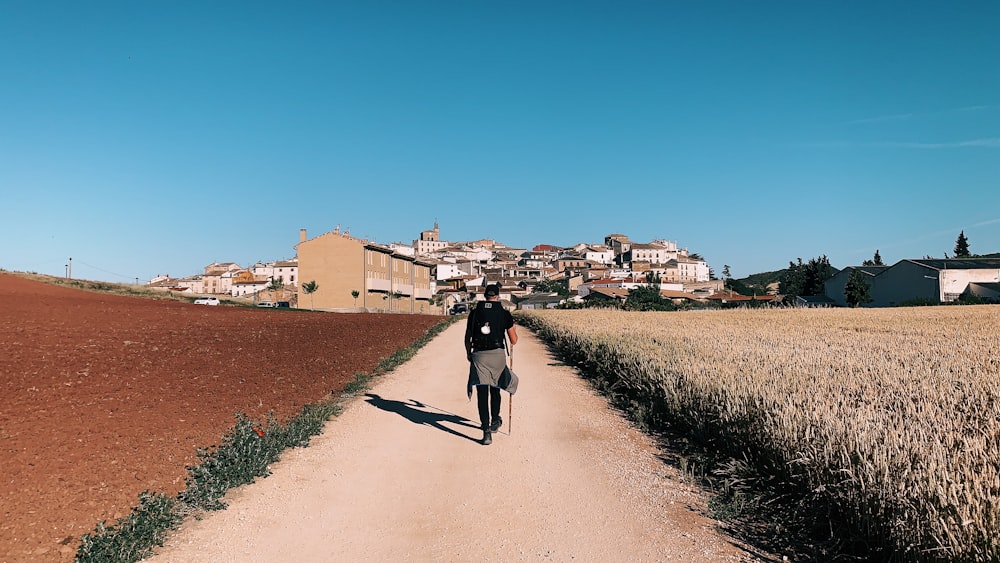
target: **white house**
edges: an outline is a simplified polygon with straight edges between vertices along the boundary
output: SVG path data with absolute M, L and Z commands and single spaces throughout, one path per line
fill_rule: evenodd
M 411 257 L 415 257 L 417 252 L 415 248 L 411 245 L 407 245 L 403 243 L 399 242 L 395 242 L 387 244 L 388 248 L 389 248 L 398 254 Z
M 201 294 L 205 293 L 205 289 L 203 277 L 202 275 L 194 275 L 177 280 L 176 287 L 180 287 L 184 288 L 184 291 Z
M 434 261 L 436 273 L 435 280 L 442 281 L 465 275 L 474 275 L 474 271 L 473 264 L 469 262 L 460 263 L 452 261 L 440 260 Z
M 298 261 L 295 259 L 292 260 L 280 261 L 274 263 L 274 279 L 279 280 L 286 286 L 297 286 L 299 282 L 298 277 Z
M 683 282 L 702 282 L 709 281 L 710 277 L 710 270 L 708 264 L 702 260 L 697 260 L 682 256 L 676 259 L 678 267 L 678 273 L 679 279 Z
M 622 262 L 625 263 L 637 262 L 664 263 L 677 258 L 677 251 L 657 244 L 647 244 L 633 243 L 630 249 L 622 254 Z
M 231 295 L 234 297 L 240 297 L 251 296 L 260 292 L 266 289 L 270 283 L 270 280 L 260 280 L 256 279 L 252 280 L 246 279 L 248 280 L 237 280 L 232 283 L 231 290 Z
M 614 251 L 609 247 L 601 245 L 590 245 L 581 250 L 580 253 L 586 260 L 606 265 L 614 264 Z
M 256 263 L 250 269 L 255 278 L 262 278 L 269 281 L 273 279 L 279 281 L 286 286 L 297 286 L 299 282 L 298 277 L 298 263 L 297 259 L 288 260 L 265 263 Z
M 447 249 L 453 256 L 460 257 L 462 260 L 483 263 L 487 263 L 493 259 L 493 251 L 488 248 L 481 246 L 460 245 L 451 247 Z

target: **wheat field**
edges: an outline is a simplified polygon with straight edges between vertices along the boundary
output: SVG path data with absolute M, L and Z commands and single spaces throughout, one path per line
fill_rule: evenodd
M 783 467 L 818 498 L 846 515 L 859 534 L 881 543 L 903 559 L 982 561 L 1000 560 L 1000 332 L 1000 306 L 967 306 L 883 309 L 755 309 L 669 313 L 637 313 L 603 310 L 529 311 L 518 317 L 575 362 L 614 376 L 620 385 L 657 397 L 672 418 L 691 421 L 691 428 L 703 427 L 728 441 L 730 450 L 749 452 L 776 467 Z

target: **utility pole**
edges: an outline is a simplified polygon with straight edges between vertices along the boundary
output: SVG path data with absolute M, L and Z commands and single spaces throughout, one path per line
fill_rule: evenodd
M 73 279 L 72 278 L 72 259 L 73 258 L 69 257 L 68 262 L 68 269 L 67 278 Z

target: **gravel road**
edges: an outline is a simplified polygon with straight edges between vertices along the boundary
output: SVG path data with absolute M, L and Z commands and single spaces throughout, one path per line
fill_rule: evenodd
M 715 522 L 700 513 L 705 498 L 677 478 L 677 471 L 658 460 L 656 446 L 609 408 L 571 368 L 559 364 L 535 336 L 520 326 L 513 367 L 521 382 L 508 418 L 508 395 L 504 394 L 504 425 L 490 446 L 481 445 L 475 399 L 469 401 L 464 390 L 468 367 L 461 341 L 465 323 L 456 323 L 428 344 L 413 359 L 379 381 L 367 392 L 351 400 L 308 447 L 285 452 L 269 477 L 229 493 L 228 508 L 185 523 L 148 562 L 430 561 L 759 561 L 717 530 Z

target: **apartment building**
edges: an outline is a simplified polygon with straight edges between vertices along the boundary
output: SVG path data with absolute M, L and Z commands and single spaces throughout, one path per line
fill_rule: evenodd
M 676 260 L 679 281 L 683 283 L 704 282 L 710 280 L 710 269 L 708 265 L 705 261 L 692 259 L 687 257 L 679 256 Z
M 296 247 L 298 255 L 298 278 L 303 283 L 316 282 L 319 289 L 306 298 L 299 283 L 299 303 L 310 303 L 311 307 L 324 310 L 363 310 L 377 312 L 421 313 L 428 314 L 437 313 L 439 309 L 431 306 L 433 263 L 395 252 L 390 248 L 352 237 L 335 229 L 309 240 L 303 228 L 300 232 L 300 241 Z

